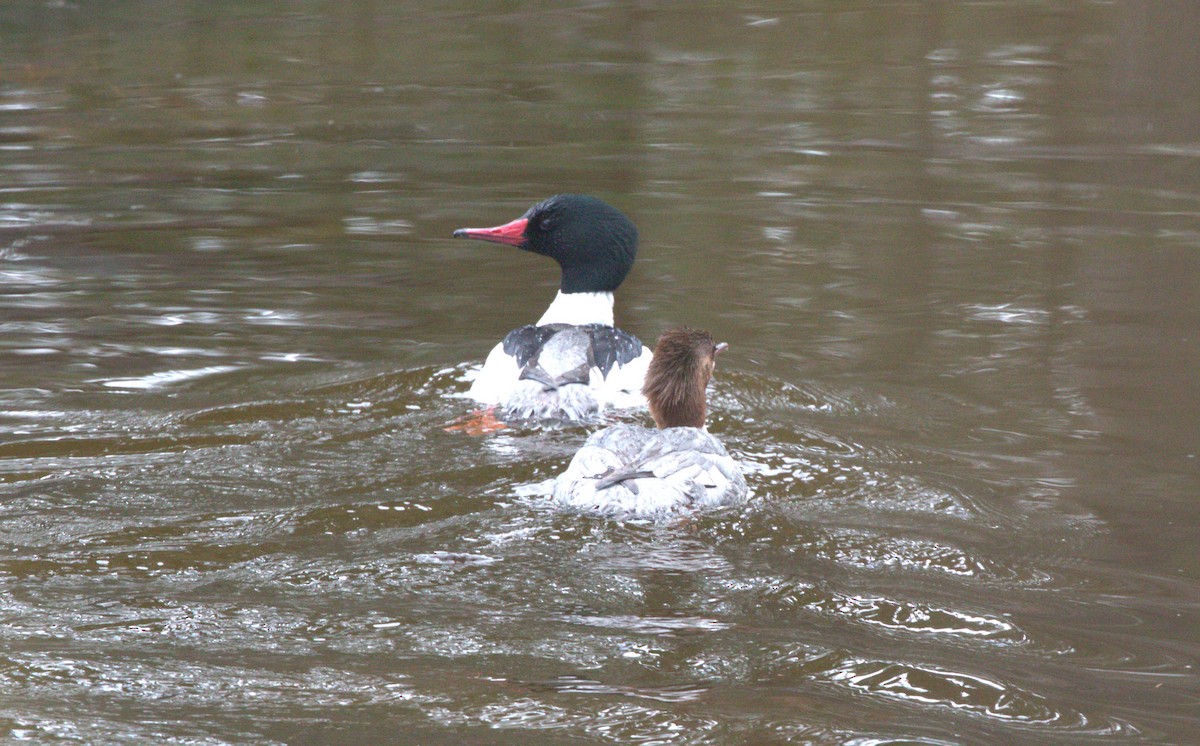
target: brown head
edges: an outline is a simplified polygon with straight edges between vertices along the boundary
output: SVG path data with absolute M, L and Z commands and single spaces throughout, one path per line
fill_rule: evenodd
M 714 369 L 716 357 L 728 345 L 716 343 L 707 331 L 679 327 L 666 330 L 657 341 L 645 380 L 643 390 L 656 425 L 660 428 L 688 426 L 704 428 L 707 409 L 706 390 Z

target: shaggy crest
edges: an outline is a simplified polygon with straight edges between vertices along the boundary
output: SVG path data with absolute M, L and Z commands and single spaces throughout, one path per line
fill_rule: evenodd
M 660 429 L 672 427 L 704 427 L 707 409 L 706 388 L 714 371 L 716 355 L 727 346 L 716 343 L 707 331 L 679 327 L 666 330 L 657 341 L 643 388 L 653 419 Z

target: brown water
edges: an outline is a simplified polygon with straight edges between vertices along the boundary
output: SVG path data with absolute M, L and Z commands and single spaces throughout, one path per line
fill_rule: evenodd
M 875 2 L 580 4 L 188 1 L 83 3 L 16 1 L 0 9 L 0 737 L 46 743 L 867 744 L 1194 742 L 1200 714 L 1200 562 L 1196 502 L 1200 485 L 1200 7 L 1185 3 Z M 711 428 L 745 464 L 754 497 L 748 509 L 666 526 L 623 524 L 549 510 L 523 489 L 560 471 L 587 431 L 521 431 L 471 438 L 442 427 L 468 410 L 462 377 L 509 328 L 535 320 L 555 292 L 553 264 L 503 247 L 448 240 L 452 228 L 511 220 L 538 197 L 582 190 L 621 206 L 641 228 L 641 258 L 617 298 L 620 325 L 650 341 L 670 322 L 702 326 L 732 344 L 717 373 Z

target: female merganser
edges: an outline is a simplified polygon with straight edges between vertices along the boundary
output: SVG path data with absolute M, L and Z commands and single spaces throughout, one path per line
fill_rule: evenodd
M 669 329 L 658 339 L 645 381 L 644 392 L 658 430 L 621 424 L 593 433 L 572 460 L 567 470 L 554 481 L 551 500 L 560 505 L 620 517 L 664 517 L 696 508 L 735 504 L 744 501 L 748 490 L 739 466 L 718 440 L 704 429 L 707 407 L 706 390 L 714 369 L 716 356 L 728 345 L 715 343 L 709 332 L 682 328 Z
M 637 337 L 614 327 L 613 294 L 635 262 L 638 231 L 620 211 L 593 197 L 581 195 L 557 195 L 534 205 L 520 218 L 498 227 L 456 230 L 454 236 L 503 243 L 552 258 L 561 266 L 560 290 L 538 323 L 513 330 L 492 350 L 468 394 L 477 401 L 499 406 L 499 416 L 509 419 L 584 419 L 598 414 L 606 406 L 627 407 L 645 404 L 641 391 L 651 353 Z

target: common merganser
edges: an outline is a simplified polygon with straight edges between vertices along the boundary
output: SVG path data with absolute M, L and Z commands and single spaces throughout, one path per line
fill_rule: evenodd
M 737 504 L 745 500 L 748 488 L 739 466 L 718 440 L 704 429 L 707 410 L 706 388 L 714 370 L 716 357 L 728 345 L 715 343 L 709 332 L 675 327 L 664 332 L 657 342 L 643 388 L 657 430 L 620 423 L 592 434 L 573 458 L 566 471 L 553 482 L 552 499 L 558 505 L 616 517 L 654 518 L 676 515 L 692 509 Z
M 623 213 L 594 197 L 579 195 L 556 195 L 534 205 L 518 219 L 493 228 L 463 228 L 452 235 L 506 244 L 555 259 L 562 269 L 559 293 L 537 323 L 513 330 L 491 351 L 469 392 L 470 398 L 496 407 L 504 419 L 529 420 L 559 419 L 580 420 L 593 417 L 608 406 L 629 407 L 645 404 L 641 390 L 652 353 L 637 337 L 614 327 L 613 294 L 633 265 L 637 247 L 637 229 Z

